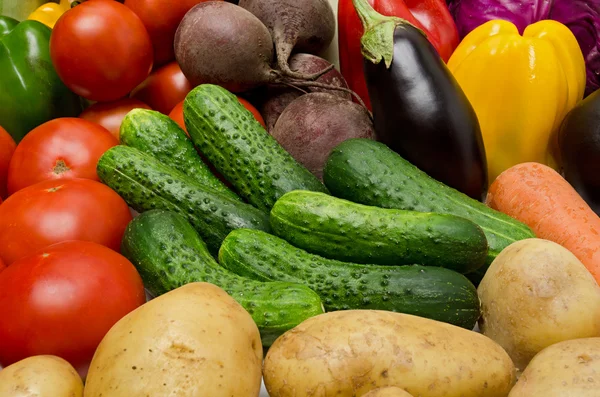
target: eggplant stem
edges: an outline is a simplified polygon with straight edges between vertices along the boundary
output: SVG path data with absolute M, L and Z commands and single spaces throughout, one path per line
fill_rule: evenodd
M 355 9 L 361 21 L 364 31 L 368 31 L 380 23 L 389 22 L 391 17 L 387 17 L 377 12 L 371 5 L 367 0 L 352 0 Z
M 393 60 L 395 28 L 399 27 L 407 29 L 412 28 L 417 30 L 426 37 L 425 33 L 405 19 L 393 16 L 385 16 L 377 12 L 370 4 L 367 0 L 352 0 L 354 6 L 360 19 L 364 29 L 364 33 L 361 39 L 361 50 L 363 58 L 375 64 L 379 63 L 383 60 L 385 64 L 386 68 L 390 68 Z

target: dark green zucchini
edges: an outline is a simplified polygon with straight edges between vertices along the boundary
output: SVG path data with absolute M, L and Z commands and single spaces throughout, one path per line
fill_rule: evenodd
M 277 337 L 310 317 L 323 313 L 323 307 L 319 296 L 305 285 L 283 282 L 261 282 L 239 276 L 220 266 L 211 255 L 201 238 L 185 218 L 177 213 L 161 210 L 152 210 L 139 215 L 127 227 L 122 242 L 122 253 L 136 266 L 148 291 L 157 296 L 192 282 L 207 282 L 217 285 L 229 294 L 249 312 L 259 328 L 264 346 L 269 347 Z
M 311 173 L 288 153 L 279 144 L 260 124 L 251 113 L 240 104 L 235 95 L 216 85 L 204 84 L 197 87 L 188 94 L 184 103 L 184 117 L 187 129 L 193 142 L 210 162 L 234 187 L 241 196 L 258 208 L 268 211 L 279 197 L 292 190 L 308 190 L 326 192 L 325 186 Z
M 484 264 L 487 254 L 487 243 L 484 233 L 476 224 L 463 218 L 451 215 L 389 209 L 362 205 L 321 193 L 297 190 L 286 194 L 279 199 L 271 211 L 270 221 L 274 234 L 285 239 L 296 247 L 327 258 L 356 263 L 387 265 L 408 265 L 413 264 L 444 267 L 463 273 L 474 271 Z
M 270 230 L 268 215 L 250 205 L 231 198 L 202 185 L 188 176 L 162 163 L 153 157 L 134 148 L 120 145 L 108 150 L 100 159 L 97 166 L 97 172 L 101 180 L 115 191 L 133 208 L 139 212 L 155 209 L 164 209 L 174 211 L 185 215 L 207 244 L 211 253 L 216 255 L 222 242 L 229 232 L 238 228 L 262 229 L 266 231 Z
M 219 262 L 222 266 L 239 275 L 261 281 L 282 281 L 305 284 L 319 294 L 327 311 L 363 309 L 382 310 L 411 314 L 449 323 L 469 329 L 473 329 L 480 315 L 480 306 L 476 290 L 472 283 L 462 275 L 454 271 L 438 267 L 428 267 L 415 265 L 393 266 L 363 265 L 327 259 L 294 247 L 282 239 L 261 231 L 246 229 L 238 229 L 231 232 L 224 241 L 219 252 Z

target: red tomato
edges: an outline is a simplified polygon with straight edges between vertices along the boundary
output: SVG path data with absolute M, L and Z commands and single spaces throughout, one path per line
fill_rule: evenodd
M 50 43 L 50 54 L 55 68 L 60 78 L 72 91 L 85 98 L 97 101 L 112 101 L 125 96 L 148 76 L 152 68 L 153 60 L 152 42 L 141 20 L 130 9 L 115 1 L 87 1 L 67 11 L 57 22 L 52 32 Z
M 48 179 L 85 178 L 99 181 L 96 171 L 96 166 L 99 159 L 105 151 L 119 143 L 117 139 L 106 129 L 92 122 L 76 118 L 58 118 L 42 124 L 27 134 L 16 148 L 10 164 L 8 175 L 8 190 L 10 194 L 26 187 Z
M 2 272 L 6 267 L 6 266 L 2 260 L 0 258 L 0 272 Z M 1 200 L 0 202 L 1 204 Z
M 184 121 L 183 112 L 183 101 L 174 107 L 169 116 L 173 120 L 187 133 Z M 251 103 L 244 99 L 240 97 L 238 97 L 239 102 L 248 110 L 252 113 L 259 123 L 266 129 L 266 125 L 260 113 Z
M 189 135 L 185 126 L 185 124 L 183 114 L 183 107 L 184 101 L 182 101 L 176 105 L 170 113 L 169 116 L 172 119 Z
M 173 62 L 155 71 L 139 86 L 131 93 L 132 97 L 146 103 L 155 110 L 168 115 L 178 103 L 184 100 L 193 87 L 187 79 L 176 62 Z
M 7 180 L 9 165 L 11 158 L 16 147 L 16 143 L 8 132 L 1 127 L 0 128 L 0 203 L 2 202 L 2 198 L 7 197 Z
M 0 273 L 0 365 L 6 366 L 30 356 L 46 354 L 59 356 L 70 362 L 83 376 L 98 345 L 110 328 L 125 315 L 145 303 L 145 293 L 141 278 L 133 265 L 122 255 L 95 243 L 80 241 L 69 241 L 53 245 L 16 262 Z
M 108 130 L 119 140 L 120 132 L 120 126 L 124 118 L 128 112 L 136 108 L 151 109 L 151 107 L 144 103 L 138 100 L 130 98 L 124 98 L 113 102 L 95 103 L 82 112 L 79 117 L 102 126 Z
M 25 188 L 10 196 L 0 207 L 0 258 L 8 265 L 41 249 L 55 243 L 70 240 L 92 241 L 118 251 L 125 228 L 132 218 L 128 205 L 119 195 L 108 187 L 98 182 L 86 179 L 66 179 L 64 180 L 48 180 Z
M 152 40 L 154 51 L 154 60 L 156 65 L 161 65 L 175 59 L 173 44 L 176 31 L 185 14 L 193 7 L 197 4 L 209 0 L 180 0 L 176 1 L 170 0 L 125 0 L 124 4 L 136 13 L 140 18 L 144 24 Z

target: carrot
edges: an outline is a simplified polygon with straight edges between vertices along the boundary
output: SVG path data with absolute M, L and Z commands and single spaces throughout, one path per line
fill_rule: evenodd
M 569 183 L 562 176 L 552 169 L 542 164 L 529 162 L 517 165 L 510 168 L 497 177 L 489 189 L 486 204 L 492 208 L 505 213 L 528 225 L 536 233 L 537 237 L 555 242 L 570 250 L 586 267 L 600 285 L 600 219 Z

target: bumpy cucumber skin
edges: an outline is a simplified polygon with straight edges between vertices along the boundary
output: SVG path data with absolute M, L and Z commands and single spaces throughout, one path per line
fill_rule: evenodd
M 209 282 L 222 288 L 248 311 L 258 326 L 264 347 L 270 346 L 278 336 L 309 318 L 324 312 L 321 300 L 317 294 L 305 285 L 283 282 L 264 282 L 248 279 L 237 275 L 220 266 L 209 253 L 205 244 L 184 217 L 174 212 L 159 210 L 152 210 L 139 215 L 127 227 L 122 243 L 122 253 L 136 266 L 148 291 L 157 296 L 192 282 Z
M 108 150 L 100 159 L 97 166 L 97 173 L 101 180 L 115 191 L 133 208 L 139 212 L 155 209 L 171 210 L 183 214 L 188 219 L 207 244 L 211 253 L 216 256 L 220 245 L 229 232 L 238 228 L 269 230 L 269 215 L 252 206 L 216 192 L 200 184 L 186 175 L 162 163 L 153 157 L 134 148 L 120 145 Z
M 414 264 L 444 267 L 463 273 L 467 273 L 477 269 L 484 264 L 487 254 L 487 242 L 483 231 L 474 223 L 465 219 L 451 215 L 389 209 L 362 205 L 322 193 L 305 191 L 294 191 L 281 196 L 271 211 L 270 221 L 274 234 L 286 240 L 297 247 L 326 258 L 365 264 L 394 265 L 407 265 Z
M 279 144 L 258 122 L 249 111 L 242 106 L 234 95 L 223 88 L 215 85 L 204 84 L 197 87 L 188 94 L 184 103 L 184 118 L 187 129 L 193 142 L 212 164 L 235 188 L 242 197 L 258 208 L 268 211 L 283 194 L 293 190 L 306 190 L 327 192 L 325 186 L 311 173 L 288 153 Z
M 233 199 L 241 201 L 239 197 L 222 183 L 211 171 L 198 155 L 194 146 L 177 123 L 167 116 L 156 111 L 145 109 L 134 109 L 125 116 L 120 128 L 120 140 L 122 144 L 138 149 L 152 156 L 161 162 L 170 166 L 184 173 L 197 181 L 202 185 L 208 187 Z
M 535 237 L 534 233 L 528 226 L 469 197 L 435 180 L 381 143 L 364 139 L 350 139 L 340 144 L 331 152 L 324 170 L 324 182 L 334 196 L 367 205 L 389 208 L 450 214 L 463 217 L 476 223 L 484 230 L 489 246 L 486 264 L 469 277 L 478 283 L 491 263 L 502 250 L 515 241 Z
M 282 281 L 305 284 L 319 294 L 327 311 L 363 309 L 382 310 L 411 314 L 453 324 L 472 330 L 480 315 L 480 305 L 476 289 L 470 281 L 459 273 L 443 268 L 412 265 L 402 266 L 389 266 L 363 265 L 327 259 L 296 248 L 282 239 L 261 231 L 246 229 L 238 229 L 231 232 L 224 241 L 219 252 L 219 262 L 222 266 L 239 275 L 261 281 Z

